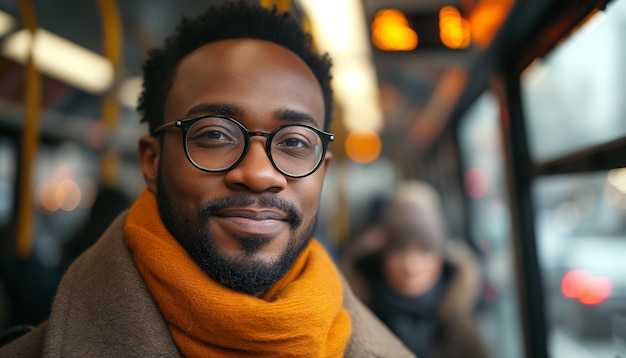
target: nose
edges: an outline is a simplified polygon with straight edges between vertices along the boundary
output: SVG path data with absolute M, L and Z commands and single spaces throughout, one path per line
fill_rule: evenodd
M 250 147 L 244 157 L 238 165 L 226 173 L 225 177 L 226 185 L 232 188 L 240 190 L 243 189 L 258 193 L 269 191 L 272 192 L 278 192 L 284 189 L 287 183 L 287 178 L 276 170 L 273 166 L 265 150 L 265 139 L 262 137 L 255 137 L 250 139 Z

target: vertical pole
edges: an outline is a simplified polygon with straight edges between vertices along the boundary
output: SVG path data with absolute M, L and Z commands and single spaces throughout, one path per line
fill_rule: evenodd
M 118 78 L 122 64 L 122 52 L 123 28 L 118 6 L 116 0 L 98 0 L 98 5 L 100 12 L 104 38 L 104 55 L 112 63 L 116 80 L 114 83 L 117 83 Z M 101 120 L 105 129 L 106 143 L 109 143 L 109 138 L 119 120 L 120 106 L 115 92 L 116 86 L 114 86 L 103 96 L 102 109 L 102 116 Z M 104 187 L 112 187 L 117 179 L 119 167 L 119 153 L 114 149 L 107 147 L 103 153 L 101 165 L 101 181 Z
M 19 194 L 17 251 L 20 258 L 24 259 L 28 258 L 32 250 L 33 244 L 32 220 L 33 212 L 32 180 L 35 156 L 38 148 L 39 135 L 38 129 L 41 99 L 41 77 L 35 66 L 34 50 L 36 42 L 37 19 L 32 1 L 28 0 L 19 0 L 18 3 L 23 21 L 31 36 L 31 40 L 26 68 L 25 99 L 26 104 L 24 129 L 22 141 L 22 162 L 20 172 L 20 177 L 22 181 Z

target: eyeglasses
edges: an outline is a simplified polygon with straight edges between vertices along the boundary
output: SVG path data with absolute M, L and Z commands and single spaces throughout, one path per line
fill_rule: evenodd
M 334 135 L 305 124 L 288 124 L 280 127 L 271 132 L 255 131 L 249 131 L 240 123 L 229 117 L 217 115 L 209 115 L 196 118 L 174 121 L 157 127 L 154 131 L 153 136 L 170 127 L 179 127 L 183 132 L 183 140 L 187 158 L 198 169 L 208 172 L 222 172 L 230 170 L 239 164 L 247 152 L 250 146 L 250 138 L 254 136 L 262 136 L 266 138 L 266 152 L 270 161 L 275 169 L 284 175 L 294 178 L 300 178 L 310 175 L 320 167 L 327 150 L 328 143 L 334 140 Z

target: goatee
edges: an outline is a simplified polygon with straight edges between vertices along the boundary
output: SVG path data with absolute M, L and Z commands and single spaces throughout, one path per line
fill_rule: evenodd
M 254 195 L 243 194 L 213 199 L 205 203 L 199 212 L 194 215 L 175 207 L 159 175 L 157 182 L 157 199 L 160 216 L 168 230 L 206 274 L 219 283 L 233 290 L 252 295 L 261 295 L 285 275 L 308 244 L 313 234 L 315 226 L 315 219 L 308 223 L 303 223 L 302 214 L 295 206 L 272 195 Z M 245 207 L 257 202 L 259 206 L 275 208 L 287 213 L 287 221 L 290 227 L 290 238 L 287 247 L 274 262 L 269 262 L 258 259 L 255 255 L 269 239 L 246 236 L 236 236 L 244 252 L 235 256 L 222 254 L 217 249 L 214 236 L 209 232 L 211 214 L 228 207 Z M 303 225 L 307 225 L 298 237 L 296 231 Z

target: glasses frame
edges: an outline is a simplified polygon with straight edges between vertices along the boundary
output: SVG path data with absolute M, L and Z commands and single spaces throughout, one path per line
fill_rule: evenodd
M 297 123 L 284 125 L 277 128 L 271 132 L 259 131 L 250 131 L 244 126 L 236 120 L 227 116 L 211 114 L 188 119 L 177 120 L 162 125 L 158 127 L 153 131 L 152 136 L 155 136 L 167 129 L 171 127 L 176 127 L 182 130 L 182 138 L 186 156 L 190 163 L 199 170 L 212 173 L 217 173 L 229 171 L 236 167 L 243 159 L 249 150 L 250 144 L 250 138 L 256 136 L 261 136 L 266 138 L 265 151 L 274 169 L 285 176 L 293 178 L 302 178 L 310 175 L 318 170 L 324 160 L 327 150 L 328 144 L 334 140 L 335 136 L 331 133 L 323 131 L 307 124 Z M 196 122 L 209 117 L 225 119 L 232 122 L 241 130 L 244 135 L 244 147 L 240 156 L 233 164 L 223 169 L 214 170 L 205 168 L 197 164 L 191 157 L 188 150 L 187 143 L 188 130 Z M 313 131 L 318 135 L 322 142 L 322 154 L 319 161 L 316 166 L 306 173 L 299 175 L 289 174 L 278 167 L 274 161 L 271 152 L 271 143 L 277 132 L 287 127 L 305 127 Z

